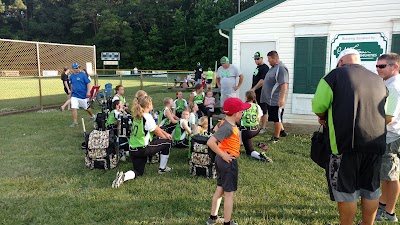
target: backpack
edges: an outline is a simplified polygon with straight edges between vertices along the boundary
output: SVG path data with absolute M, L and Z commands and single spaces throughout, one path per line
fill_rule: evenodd
M 116 154 L 115 137 L 113 130 L 107 130 L 103 131 L 97 130 L 93 130 L 90 134 L 88 140 L 87 148 L 86 149 L 85 164 L 88 168 L 93 169 L 95 168 L 100 169 L 106 169 L 104 170 L 112 169 L 116 167 L 118 163 L 118 155 Z
M 207 142 L 210 136 L 197 134 L 190 137 L 190 141 L 189 156 L 190 154 L 189 167 L 189 171 L 191 175 L 196 176 L 204 176 L 208 178 L 216 178 L 216 170 L 214 161 L 216 154 L 207 146 Z
M 190 136 L 189 145 L 189 170 L 191 175 L 196 176 L 203 176 L 209 178 L 216 178 L 217 176 L 216 172 L 215 161 L 216 153 L 214 152 L 208 147 L 207 142 L 211 134 L 211 128 L 212 124 L 211 117 L 210 113 L 208 113 L 208 129 L 206 134 L 198 134 Z

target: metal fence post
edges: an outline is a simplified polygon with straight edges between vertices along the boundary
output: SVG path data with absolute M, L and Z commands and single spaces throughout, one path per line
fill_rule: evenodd
M 143 90 L 143 75 L 141 71 L 140 76 L 140 89 Z
M 41 69 L 40 56 L 39 47 L 39 43 L 36 43 L 37 55 L 38 70 L 38 74 L 39 90 L 40 106 L 40 110 L 43 111 L 42 93 L 41 78 Z

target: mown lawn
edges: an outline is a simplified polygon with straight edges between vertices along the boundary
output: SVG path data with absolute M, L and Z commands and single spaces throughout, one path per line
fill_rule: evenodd
M 189 176 L 188 172 L 187 151 L 180 149 L 172 149 L 169 163 L 174 169 L 173 173 L 162 175 L 157 174 L 158 164 L 147 165 L 144 177 L 124 183 L 119 189 L 112 189 L 111 185 L 117 170 L 128 170 L 132 168 L 131 162 L 121 162 L 117 168 L 109 171 L 87 169 L 84 164 L 84 153 L 80 148 L 80 144 L 83 140 L 81 127 L 69 128 L 71 116 L 69 111 L 54 111 L 36 112 L 0 117 L 0 161 L 2 165 L 0 172 L 0 224 L 152 224 L 157 225 L 204 224 L 209 213 L 212 195 L 215 188 L 215 180 Z M 239 224 L 316 224 L 337 223 L 338 218 L 335 204 L 330 202 L 322 169 L 312 163 L 309 157 L 310 135 L 296 135 L 296 130 L 291 130 L 290 135 L 278 143 L 270 146 L 269 154 L 275 162 L 267 164 L 250 159 L 243 155 L 239 158 L 239 188 L 236 194 L 233 217 Z M 161 99 L 165 96 L 174 96 L 172 92 L 166 93 L 152 94 L 156 105 L 160 107 Z M 266 141 L 271 135 L 267 134 L 255 137 L 255 142 Z M 78 115 L 88 119 L 88 115 L 81 110 Z M 87 122 L 88 130 L 91 123 Z

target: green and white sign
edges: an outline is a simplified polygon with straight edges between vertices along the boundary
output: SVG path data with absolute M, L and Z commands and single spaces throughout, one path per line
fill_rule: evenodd
M 331 50 L 330 55 L 331 59 L 330 64 L 330 68 L 332 69 L 336 68 L 337 62 L 337 57 L 339 56 L 340 52 L 346 49 L 351 48 L 355 49 L 360 52 L 361 61 L 363 66 L 372 71 L 376 73 L 376 69 L 375 67 L 377 59 L 380 55 L 387 53 L 387 36 L 383 33 L 360 33 L 356 34 L 336 34 L 331 42 Z

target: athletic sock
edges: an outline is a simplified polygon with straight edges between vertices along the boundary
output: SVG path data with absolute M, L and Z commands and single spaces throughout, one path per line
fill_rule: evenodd
M 212 220 L 216 220 L 218 218 L 217 215 L 213 216 L 214 215 L 210 215 L 210 219 Z
M 385 213 L 391 216 L 395 216 L 395 213 L 389 213 L 387 212 Z
M 260 153 L 259 153 L 256 151 L 252 151 L 251 153 L 251 157 L 255 158 L 259 160 L 262 159 L 260 157 Z
M 384 204 L 380 202 L 379 203 L 379 207 L 383 209 L 386 207 L 386 204 Z
M 228 222 L 224 222 L 224 225 L 230 225 L 231 224 L 230 221 Z
M 169 155 L 166 155 L 160 154 L 160 166 L 159 168 L 161 169 L 165 169 L 168 161 Z

